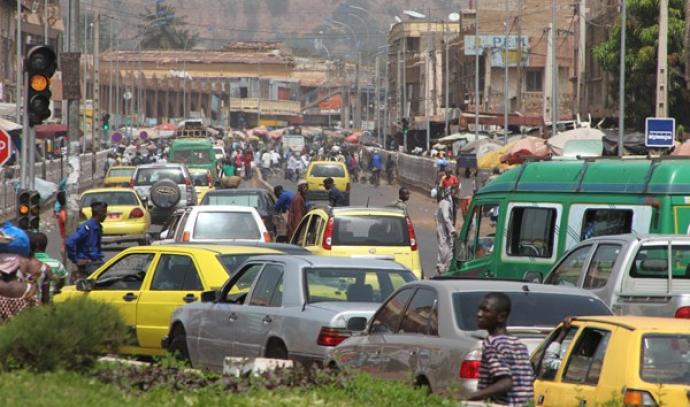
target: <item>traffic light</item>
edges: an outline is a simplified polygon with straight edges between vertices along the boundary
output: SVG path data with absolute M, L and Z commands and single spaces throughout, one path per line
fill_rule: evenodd
M 17 196 L 17 224 L 21 229 L 28 230 L 38 230 L 40 225 L 40 196 L 37 191 L 21 190 Z
M 102 130 L 107 131 L 110 129 L 110 125 L 109 122 L 110 118 L 110 114 L 108 113 L 103 113 L 101 117 L 102 126 Z
M 27 105 L 27 112 L 30 126 L 43 123 L 51 115 L 50 106 L 51 97 L 50 84 L 50 80 L 57 68 L 57 56 L 50 46 L 34 46 L 28 52 L 24 60 L 24 70 L 28 75 L 28 85 L 25 90 L 24 95 Z

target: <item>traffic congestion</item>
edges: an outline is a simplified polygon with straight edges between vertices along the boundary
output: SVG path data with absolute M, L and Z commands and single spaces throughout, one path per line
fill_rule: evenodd
M 3 241 L 2 319 L 10 318 L 38 302 L 62 303 L 79 296 L 114 304 L 135 337 L 119 354 L 149 358 L 170 353 L 195 368 L 222 372 L 228 357 L 280 359 L 341 370 L 356 370 L 379 378 L 403 382 L 459 400 L 488 401 L 506 405 L 564 406 L 576 398 L 591 406 L 606 403 L 614 393 L 627 406 L 687 405 L 690 376 L 690 325 L 682 321 L 690 317 L 690 241 L 683 234 L 688 228 L 684 198 L 678 195 L 688 174 L 686 161 L 614 160 L 529 162 L 491 179 L 468 200 L 461 196 L 466 178 L 448 162 L 438 167 L 438 178 L 431 197 L 396 181 L 396 154 L 381 148 L 301 135 L 299 127 L 285 129 L 281 137 L 256 137 L 251 140 L 231 134 L 210 136 L 199 123 L 182 125 L 171 139 L 114 145 L 110 151 L 103 185 L 83 191 L 79 197 L 79 227 L 60 244 L 68 263 L 46 254 L 47 235 L 28 232 L 26 251 Z M 63 224 L 64 198 L 56 203 L 55 222 Z M 16 227 L 4 225 L 4 235 L 20 233 Z

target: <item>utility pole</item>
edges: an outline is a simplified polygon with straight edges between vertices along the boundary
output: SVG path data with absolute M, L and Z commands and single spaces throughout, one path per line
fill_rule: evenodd
M 432 62 L 432 52 L 430 49 L 427 53 L 427 57 L 425 61 L 425 108 L 426 130 L 426 151 L 430 153 L 430 116 L 432 112 L 432 108 L 430 105 L 431 99 L 435 99 L 435 96 L 429 88 L 431 83 L 429 76 L 430 76 L 430 66 Z
M 44 0 L 43 7 L 44 14 L 43 18 L 44 22 L 44 45 L 49 45 L 49 40 L 48 35 L 49 31 L 48 10 L 48 0 Z
M 557 42 L 557 35 L 558 31 L 557 26 L 557 0 L 552 0 L 552 13 L 551 36 L 551 47 L 552 51 L 551 56 L 552 80 L 552 109 L 551 113 L 552 119 L 552 137 L 557 135 L 557 123 L 560 117 L 559 112 L 559 91 L 558 87 L 559 83 L 559 70 L 557 58 L 558 49 Z
M 624 139 L 625 111 L 625 64 L 627 19 L 626 0 L 621 0 L 621 28 L 620 51 L 619 82 L 619 136 L 618 153 L 619 157 L 623 157 Z
M 23 77 L 22 72 L 22 47 L 23 43 L 22 38 L 21 20 L 22 12 L 22 2 L 17 0 L 16 23 L 16 60 L 15 95 L 16 113 L 15 122 L 19 123 L 21 119 L 21 99 L 22 81 Z
M 384 98 L 384 108 L 382 121 L 383 141 L 383 146 L 385 150 L 387 143 L 387 135 L 388 125 L 390 121 L 390 115 L 388 107 L 389 87 L 389 65 L 388 61 L 389 59 L 389 55 L 387 55 L 387 60 L 385 65 L 384 78 L 383 94 Z
M 656 117 L 668 117 L 667 91 L 668 77 L 667 67 L 668 63 L 668 0 L 659 0 L 659 26 L 658 49 L 657 67 L 656 112 Z
M 380 103 L 379 105 L 380 97 L 380 75 L 379 77 L 380 65 L 379 67 L 380 56 L 376 54 L 375 59 L 375 116 L 375 128 L 377 132 L 377 135 L 383 146 L 383 141 L 381 131 L 380 120 Z M 367 106 L 367 111 L 368 113 L 369 106 Z
M 98 12 L 95 17 L 94 27 L 93 56 L 94 61 L 93 64 L 94 69 L 93 76 L 93 86 L 92 131 L 92 144 L 91 148 L 92 154 L 92 169 L 95 174 L 96 164 L 96 153 L 100 144 L 100 130 L 97 126 L 97 123 L 100 119 L 100 15 Z M 98 132 L 99 137 L 95 137 Z
M 518 45 L 518 52 L 517 75 L 517 87 L 516 110 L 521 111 L 522 109 L 522 99 L 523 77 L 523 52 L 522 25 L 522 16 L 524 5 L 524 0 L 518 0 L 518 12 L 516 18 L 517 25 Z
M 481 47 L 483 54 L 483 46 L 479 36 L 479 0 L 475 0 L 475 33 L 474 37 L 475 45 L 474 43 L 475 57 L 475 144 L 479 139 L 479 107 L 480 103 L 479 88 L 479 47 Z
M 507 144 L 508 140 L 508 125 L 509 95 L 509 68 L 508 45 L 509 23 L 508 14 L 509 16 L 509 4 L 508 0 L 505 0 L 504 33 L 504 81 L 504 143 Z
M 397 118 L 398 122 L 401 122 L 404 116 L 403 109 L 404 111 L 403 105 L 402 90 L 403 92 L 402 75 L 402 51 L 398 48 L 396 61 L 397 63 L 397 89 L 396 94 L 398 109 L 398 113 Z
M 445 72 L 444 77 L 445 81 L 444 82 L 445 104 L 444 102 L 445 134 L 447 136 L 450 134 L 449 129 L 449 117 L 448 113 L 449 105 L 449 60 L 449 42 L 447 33 L 444 25 L 444 34 L 445 56 L 445 61 L 444 68 Z
M 72 145 L 78 143 L 80 126 L 79 119 L 79 99 L 68 99 L 67 106 L 67 117 L 68 137 L 69 141 L 67 144 L 68 166 L 69 170 L 63 173 L 68 174 L 67 179 L 68 192 L 67 196 L 68 210 L 68 231 L 73 230 L 77 223 L 79 209 L 78 200 L 80 167 L 79 154 L 78 150 L 74 150 Z M 68 7 L 68 26 L 67 41 L 65 41 L 65 47 L 68 52 L 79 53 L 78 35 L 80 27 L 79 20 L 79 0 L 69 0 Z M 78 62 L 74 68 L 79 72 Z M 64 66 L 60 68 L 64 71 Z
M 362 117 L 361 94 L 360 80 L 361 60 L 361 51 L 358 50 L 357 56 L 357 60 L 355 78 L 355 103 L 354 107 L 355 111 L 353 116 L 355 129 L 362 129 Z
M 585 69 L 586 61 L 586 53 L 585 49 L 586 45 L 586 12 L 587 0 L 580 0 L 578 7 L 578 43 L 577 66 L 577 78 L 576 99 L 576 103 L 575 105 L 578 112 L 584 114 L 583 108 L 584 90 L 584 78 L 586 73 Z

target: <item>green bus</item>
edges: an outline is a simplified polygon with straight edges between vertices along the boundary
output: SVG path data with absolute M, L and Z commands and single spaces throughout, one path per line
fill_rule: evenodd
M 178 138 L 173 141 L 170 147 L 168 161 L 176 163 L 184 164 L 189 168 L 207 169 L 211 172 L 214 181 L 218 180 L 218 164 L 215 156 L 214 145 L 208 138 L 202 138 L 186 137 L 184 138 Z
M 490 182 L 473 197 L 455 246 L 453 259 L 445 275 L 453 276 L 530 280 L 546 274 L 564 252 L 582 240 L 597 236 L 636 233 L 690 234 L 690 157 L 636 158 L 596 158 L 581 160 L 549 160 L 528 162 L 499 176 Z

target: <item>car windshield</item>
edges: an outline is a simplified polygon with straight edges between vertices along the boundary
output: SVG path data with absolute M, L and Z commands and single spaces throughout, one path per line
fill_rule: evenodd
M 80 208 L 89 207 L 94 202 L 104 202 L 111 206 L 136 206 L 140 204 L 134 192 L 123 191 L 113 192 L 103 191 L 105 192 L 97 192 L 84 194 L 80 201 Z
M 200 149 L 198 150 L 176 150 L 171 158 L 171 162 L 177 163 L 188 164 L 207 164 L 212 163 L 208 149 Z
M 111 168 L 108 172 L 108 176 L 111 177 L 131 177 L 134 171 L 134 168 L 119 168 L 115 167 L 117 168 Z
M 205 171 L 201 173 L 191 173 L 191 178 L 194 186 L 208 186 L 209 182 L 208 181 L 208 175 Z
M 314 177 L 326 177 L 341 178 L 346 176 L 345 172 L 344 167 L 340 165 L 322 164 L 318 164 L 313 167 L 310 175 Z
M 646 335 L 643 337 L 641 353 L 642 354 L 640 374 L 641 378 L 649 383 L 690 385 L 690 335 Z
M 224 268 L 225 272 L 230 276 L 232 276 L 239 270 L 239 266 L 241 266 L 248 258 L 259 255 L 264 253 L 245 253 L 241 254 L 229 254 L 217 256 Z
M 406 219 L 400 216 L 336 216 L 335 221 L 332 245 L 347 246 L 410 246 L 410 241 Z
M 185 183 L 184 176 L 182 170 L 178 168 L 142 168 L 137 171 L 136 180 L 136 185 L 141 186 L 150 186 L 163 179 L 167 179 L 172 181 L 179 185 Z
M 369 302 L 380 303 L 399 287 L 415 279 L 412 273 L 406 270 L 388 270 L 384 269 L 372 270 L 361 268 L 309 268 L 305 270 L 306 278 L 307 301 L 311 303 L 320 302 Z
M 193 239 L 240 239 L 257 240 L 261 238 L 261 233 L 252 213 L 246 212 L 202 212 L 197 215 L 193 233 Z
M 259 195 L 254 193 L 246 194 L 227 194 L 220 193 L 216 194 L 207 194 L 202 201 L 202 205 L 232 205 L 259 208 Z
M 583 295 L 578 295 L 526 292 L 505 292 L 511 299 L 512 308 L 508 321 L 508 326 L 533 327 L 555 326 L 567 316 L 598 315 L 611 315 L 611 311 L 598 299 Z M 478 330 L 476 318 L 477 310 L 487 292 L 459 292 L 453 294 L 453 305 L 457 324 L 460 329 L 468 331 Z

